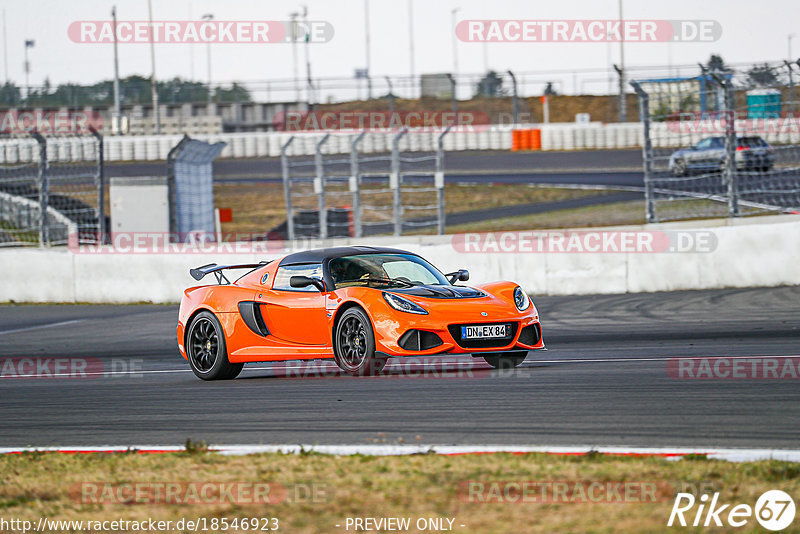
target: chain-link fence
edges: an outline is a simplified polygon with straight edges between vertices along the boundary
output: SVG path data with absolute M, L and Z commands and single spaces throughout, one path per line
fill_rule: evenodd
M 285 236 L 289 239 L 304 237 L 357 237 L 382 234 L 402 235 L 407 232 L 420 233 L 428 229 L 444 234 L 444 154 L 442 142 L 449 129 L 439 132 L 397 132 L 385 146 L 388 137 L 367 132 L 352 134 L 299 135 L 290 137 L 282 146 L 281 155 L 287 222 Z M 435 136 L 436 153 L 419 151 L 424 144 L 420 136 Z M 297 145 L 314 143 L 315 157 L 292 156 L 293 148 L 306 153 L 305 148 Z M 335 156 L 335 152 L 349 152 L 349 157 Z
M 29 245 L 64 245 L 71 239 L 81 243 L 95 243 L 107 230 L 103 153 L 103 138 L 99 134 L 44 137 L 36 133 L 28 135 L 0 137 L 0 246 Z
M 643 155 L 648 222 L 683 219 L 749 215 L 800 210 L 800 106 L 795 93 L 793 80 L 798 66 L 787 64 L 783 67 L 766 65 L 746 72 L 704 70 L 698 77 L 640 80 L 631 83 L 639 96 L 640 113 L 644 129 Z

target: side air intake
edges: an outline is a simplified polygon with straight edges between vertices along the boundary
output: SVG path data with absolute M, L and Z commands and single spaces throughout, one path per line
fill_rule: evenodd
M 269 335 L 269 331 L 265 325 L 261 311 L 261 307 L 260 303 L 249 301 L 243 301 L 238 304 L 239 312 L 248 328 L 255 333 L 265 337 Z

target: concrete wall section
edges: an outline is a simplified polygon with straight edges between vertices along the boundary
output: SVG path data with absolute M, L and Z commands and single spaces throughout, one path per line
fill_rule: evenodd
M 552 295 L 645 292 L 736 287 L 759 287 L 800 284 L 800 216 L 782 215 L 738 220 L 701 221 L 587 230 L 592 232 L 649 231 L 673 236 L 680 232 L 689 235 L 701 234 L 712 241 L 712 246 L 701 251 L 685 252 L 556 252 L 538 253 L 514 251 L 500 252 L 464 252 L 462 247 L 454 246 L 454 236 L 385 237 L 361 240 L 361 244 L 392 246 L 420 253 L 446 273 L 465 267 L 471 274 L 471 283 L 505 280 L 517 281 L 532 295 Z M 162 303 L 179 301 L 183 289 L 197 284 L 187 273 L 190 268 L 210 263 L 249 263 L 281 256 L 285 250 L 260 252 L 247 249 L 239 253 L 208 253 L 207 249 L 194 253 L 97 253 L 87 249 L 77 252 L 58 247 L 49 249 L 12 248 L 0 249 L 3 278 L 0 284 L 0 301 L 33 302 L 92 302 L 129 303 L 145 301 Z M 356 243 L 342 238 L 324 243 L 305 242 L 298 249 Z

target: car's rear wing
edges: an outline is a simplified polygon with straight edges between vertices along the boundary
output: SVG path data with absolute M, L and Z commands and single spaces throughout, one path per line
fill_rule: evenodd
M 222 271 L 232 269 L 256 269 L 268 264 L 268 261 L 262 261 L 257 263 L 226 265 L 219 265 L 214 263 L 188 270 L 190 274 L 195 280 L 200 280 L 209 274 L 214 274 L 218 284 L 222 285 L 231 283 Z

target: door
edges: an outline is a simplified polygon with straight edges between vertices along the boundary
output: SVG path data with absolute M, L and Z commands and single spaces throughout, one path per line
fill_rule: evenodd
M 258 301 L 262 303 L 262 313 L 271 335 L 291 343 L 306 345 L 329 345 L 331 341 L 331 334 L 329 330 L 325 307 L 325 295 L 313 286 L 301 288 L 291 288 L 290 283 L 291 276 L 305 276 L 322 279 L 322 269 L 320 264 L 292 265 L 278 267 L 271 290 L 262 291 Z
M 705 138 L 698 143 L 695 147 L 695 150 L 691 151 L 687 154 L 687 159 L 690 167 L 698 169 L 706 168 L 709 155 L 709 150 L 711 146 L 711 138 Z

